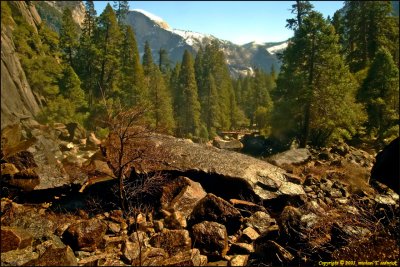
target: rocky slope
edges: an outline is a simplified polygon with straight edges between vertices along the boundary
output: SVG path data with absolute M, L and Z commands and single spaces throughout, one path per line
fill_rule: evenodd
M 1 109 L 1 128 L 5 127 L 6 125 L 18 122 L 22 119 L 32 118 L 39 110 L 38 103 L 31 89 L 19 59 L 15 50 L 15 45 L 13 41 L 12 33 L 13 27 L 11 22 L 11 25 L 1 25 Z M 15 1 L 15 6 L 26 21 L 37 31 L 36 26 L 41 23 L 41 19 L 34 7 L 23 2 Z
M 143 10 L 130 10 L 125 21 L 134 28 L 140 53 L 143 54 L 145 41 L 149 41 L 155 59 L 158 59 L 158 52 L 161 48 L 167 51 L 172 62 L 175 63 L 182 60 L 182 56 L 185 48 L 194 54 L 198 49 L 213 40 L 217 41 L 224 52 L 232 75 L 244 75 L 253 73 L 254 67 L 258 67 L 267 72 L 271 71 L 271 66 L 274 65 L 275 69 L 279 69 L 281 63 L 279 61 L 276 54 L 280 52 L 286 48 L 288 42 L 268 43 L 259 44 L 254 42 L 243 45 L 237 45 L 231 42 L 219 39 L 211 35 L 184 30 L 172 29 L 163 19 Z
M 269 158 L 269 163 L 237 153 L 166 136 L 150 134 L 135 143 L 130 153 L 140 152 L 142 160 L 133 165 L 125 188 L 128 199 L 127 215 L 122 214 L 116 194 L 117 180 L 111 179 L 113 162 L 104 158 L 111 150 L 112 141 L 100 141 L 75 125 L 58 124 L 55 129 L 40 125 L 11 126 L 2 130 L 2 142 L 1 257 L 1 266 L 42 265 L 73 266 L 129 266 L 133 265 L 182 266 L 314 265 L 321 261 L 347 260 L 391 262 L 394 267 L 399 250 L 399 195 L 378 182 L 374 188 L 368 184 L 369 173 L 375 158 L 364 151 L 345 145 L 339 145 L 324 149 L 293 149 Z

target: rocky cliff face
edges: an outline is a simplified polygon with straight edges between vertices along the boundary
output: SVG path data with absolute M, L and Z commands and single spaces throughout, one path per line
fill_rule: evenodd
M 46 1 L 46 3 L 52 7 L 53 7 L 61 13 L 62 13 L 63 9 L 67 8 L 71 8 L 72 16 L 75 22 L 81 26 L 82 26 L 84 20 L 85 12 L 85 6 L 83 2 L 81 1 Z
M 22 119 L 33 117 L 39 110 L 38 104 L 27 80 L 26 76 L 19 59 L 16 53 L 12 35 L 12 26 L 2 24 L 1 29 L 1 127 L 2 129 L 7 125 L 17 122 Z M 34 6 L 28 5 L 24 2 L 18 2 L 13 3 L 25 20 L 37 30 L 36 25 L 41 24 L 41 19 Z

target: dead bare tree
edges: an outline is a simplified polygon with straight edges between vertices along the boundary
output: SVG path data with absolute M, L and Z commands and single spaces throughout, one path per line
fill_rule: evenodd
M 111 169 L 119 183 L 119 197 L 121 208 L 125 215 L 127 210 L 127 199 L 126 192 L 124 188 L 124 179 L 129 176 L 131 171 L 135 171 L 135 163 L 140 165 L 140 161 L 143 160 L 143 153 L 144 151 L 135 147 L 135 142 L 145 141 L 148 138 L 151 131 L 147 128 L 143 122 L 143 118 L 146 111 L 144 108 L 136 108 L 118 112 L 114 115 L 109 116 L 107 123 L 110 132 L 105 142 L 101 146 L 102 152 L 107 161 L 107 163 Z

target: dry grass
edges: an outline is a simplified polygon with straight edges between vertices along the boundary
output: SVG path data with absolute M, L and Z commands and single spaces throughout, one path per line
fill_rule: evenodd
M 388 206 L 384 208 L 378 205 L 371 206 L 370 204 L 366 204 L 362 199 L 355 196 L 352 198 L 350 203 L 342 208 L 330 206 L 327 212 L 323 214 L 319 214 L 317 222 L 309 227 L 304 227 L 301 231 L 301 241 L 297 244 L 295 249 L 299 257 L 311 259 L 316 261 L 321 260 L 328 260 L 371 261 L 375 260 L 384 261 L 392 261 L 398 259 L 399 252 L 399 235 L 400 229 L 399 208 Z M 345 209 L 350 206 L 356 207 L 359 214 L 354 214 Z M 344 227 L 355 230 L 354 234 L 343 231 Z

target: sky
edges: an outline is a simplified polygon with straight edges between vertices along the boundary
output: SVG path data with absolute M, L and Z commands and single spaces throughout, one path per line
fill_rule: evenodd
M 213 35 L 218 38 L 230 41 L 240 45 L 254 41 L 259 43 L 270 42 L 277 42 L 286 40 L 293 36 L 293 31 L 286 28 L 286 19 L 294 17 L 290 10 L 295 1 L 129 1 L 129 5 L 130 9 L 141 9 L 160 17 L 172 27 L 170 28 L 186 30 Z M 343 1 L 311 1 L 315 10 L 321 12 L 325 18 L 329 15 L 332 17 L 335 11 L 339 9 L 343 6 Z M 95 7 L 98 15 L 100 15 L 108 2 L 112 5 L 113 1 L 94 1 Z

